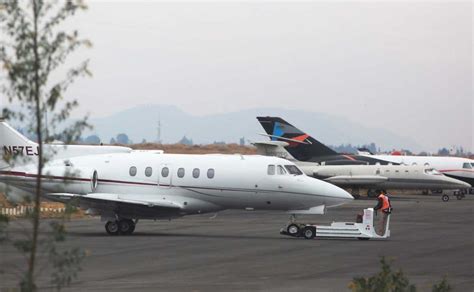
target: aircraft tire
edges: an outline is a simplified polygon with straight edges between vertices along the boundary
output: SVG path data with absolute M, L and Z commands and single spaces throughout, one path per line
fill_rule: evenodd
M 118 235 L 119 233 L 119 225 L 117 221 L 108 221 L 105 225 L 106 232 L 110 235 Z
M 377 197 L 378 194 L 377 193 L 375 190 L 370 189 L 367 191 L 367 195 L 369 198 L 373 198 Z
M 292 236 L 296 236 L 295 237 L 299 235 L 300 233 L 300 227 L 296 224 L 291 224 L 289 225 L 288 225 L 287 229 L 287 233 Z
M 449 200 L 449 196 L 445 194 L 443 195 L 442 196 L 442 201 L 444 202 L 448 202 Z
M 123 219 L 119 221 L 118 220 L 119 231 L 120 229 L 120 234 L 124 235 L 128 235 L 132 234 L 135 228 L 135 226 L 134 222 L 130 219 Z

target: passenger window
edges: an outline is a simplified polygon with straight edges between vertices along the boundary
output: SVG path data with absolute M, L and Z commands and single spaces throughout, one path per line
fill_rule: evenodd
M 280 165 L 278 165 L 277 171 L 278 175 L 282 175 L 286 174 L 286 172 L 284 168 Z
M 472 167 L 470 163 L 463 163 L 463 168 L 466 169 L 472 169 Z
M 415 166 L 418 164 L 415 162 L 413 162 L 412 165 Z
M 179 178 L 183 178 L 185 174 L 185 169 L 183 168 L 179 168 L 177 172 L 177 175 Z
M 289 173 L 293 175 L 300 175 L 304 174 L 302 172 L 297 166 L 293 165 L 286 165 L 284 166 L 288 172 Z
M 135 166 L 131 166 L 133 167 L 130 167 L 129 172 L 130 176 L 135 176 L 137 173 L 137 168 Z
M 208 169 L 207 173 L 207 177 L 210 179 L 214 178 L 215 172 L 213 168 L 209 168 L 211 169 Z
M 275 165 L 268 165 L 267 172 L 268 175 L 275 175 Z
M 148 178 L 149 177 L 152 175 L 152 168 L 151 167 L 147 167 L 145 170 L 145 174 Z
M 430 164 L 429 163 L 425 163 L 424 166 L 429 166 Z
M 194 168 L 192 174 L 194 178 L 198 178 L 200 174 L 200 170 L 198 168 Z
M 161 176 L 164 177 L 168 177 L 169 173 L 169 168 L 167 167 L 163 167 L 161 172 Z

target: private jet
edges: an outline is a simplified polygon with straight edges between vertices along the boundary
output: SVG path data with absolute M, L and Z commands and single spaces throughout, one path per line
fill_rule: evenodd
M 286 211 L 290 214 L 324 214 L 326 208 L 340 205 L 353 200 L 352 196 L 342 189 L 329 183 L 306 176 L 295 164 L 285 159 L 255 155 L 225 155 L 219 154 L 197 155 L 167 154 L 162 151 L 135 151 L 126 147 L 106 146 L 60 145 L 44 145 L 44 154 L 48 153 L 51 157 L 45 165 L 41 178 L 43 195 L 52 200 L 71 203 L 93 214 L 100 215 L 105 224 L 106 232 L 111 235 L 127 235 L 133 233 L 138 220 L 147 219 L 172 219 L 187 215 L 201 214 L 229 209 Z M 15 130 L 4 121 L 0 121 L 0 146 L 3 150 L 3 158 L 0 167 L 0 182 L 30 192 L 34 192 L 37 178 L 38 145 Z M 15 159 L 13 164 L 7 162 L 19 156 L 24 159 Z

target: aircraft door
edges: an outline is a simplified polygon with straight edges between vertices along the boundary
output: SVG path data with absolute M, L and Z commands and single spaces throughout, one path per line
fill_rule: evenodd
M 171 187 L 172 183 L 172 175 L 173 173 L 172 168 L 170 164 L 161 164 L 159 170 L 159 175 L 158 173 L 159 181 L 159 186 L 163 188 L 167 188 Z

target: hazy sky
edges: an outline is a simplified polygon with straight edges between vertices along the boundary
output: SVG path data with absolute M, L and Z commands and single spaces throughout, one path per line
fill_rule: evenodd
M 267 106 L 308 110 L 349 117 L 352 121 L 368 126 L 385 128 L 402 135 L 412 137 L 428 149 L 457 144 L 473 150 L 473 117 L 472 2 L 439 1 L 435 2 L 333 2 L 226 2 L 208 3 L 114 1 L 108 2 L 89 2 L 89 10 L 75 19 L 74 26 L 94 43 L 94 47 L 79 56 L 91 58 L 92 78 L 80 81 L 72 88 L 70 95 L 78 98 L 82 106 L 79 114 L 90 113 L 95 116 L 103 116 L 141 104 L 151 103 L 175 105 L 192 114 L 201 115 Z

